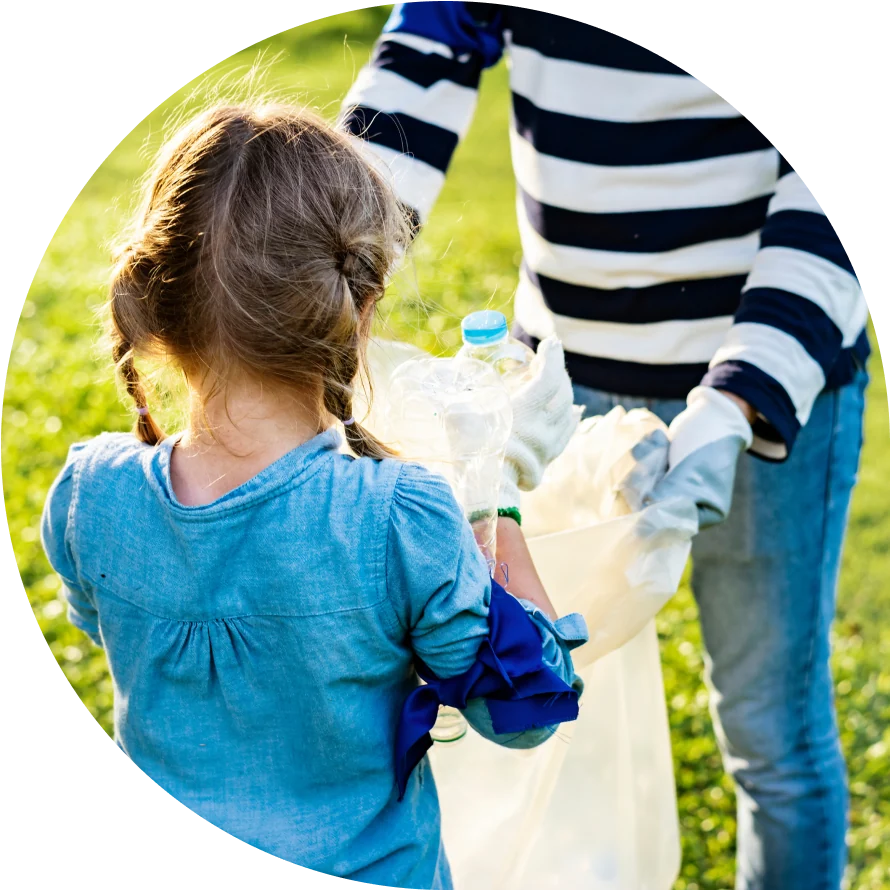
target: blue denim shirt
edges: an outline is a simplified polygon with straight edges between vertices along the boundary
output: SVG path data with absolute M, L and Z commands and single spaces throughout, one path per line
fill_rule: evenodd
M 405 800 L 398 803 L 393 764 L 394 734 L 401 706 L 418 681 L 411 662 L 416 654 L 441 678 L 466 672 L 488 630 L 489 577 L 471 532 L 445 481 L 417 466 L 393 460 L 354 459 L 339 452 L 340 437 L 331 429 L 281 458 L 252 479 L 207 506 L 183 506 L 173 495 L 169 469 L 173 438 L 151 448 L 124 434 L 105 434 L 71 449 L 68 462 L 51 490 L 44 513 L 43 543 L 52 565 L 62 577 L 71 620 L 106 650 L 115 690 L 115 733 L 118 744 L 151 778 L 200 815 L 239 838 L 280 857 L 323 872 L 372 883 L 413 888 L 450 888 L 450 873 L 441 847 L 439 806 L 427 758 L 411 775 Z M 537 620 L 556 671 L 571 684 L 575 678 L 564 642 L 554 624 Z

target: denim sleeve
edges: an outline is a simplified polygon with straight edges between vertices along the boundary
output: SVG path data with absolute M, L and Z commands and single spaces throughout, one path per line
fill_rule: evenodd
M 478 549 L 472 532 L 446 481 L 418 466 L 406 463 L 401 469 L 394 491 L 388 528 L 386 577 L 389 594 L 399 620 L 419 658 L 439 677 L 448 678 L 464 673 L 473 663 L 480 646 L 488 633 L 488 615 L 491 592 L 488 568 Z
M 76 463 L 83 446 L 74 445 L 70 450 L 66 464 L 50 489 L 44 507 L 41 525 L 41 539 L 43 548 L 52 567 L 62 580 L 62 594 L 67 602 L 69 619 L 74 625 L 87 634 L 96 645 L 102 646 L 97 613 L 93 596 L 88 584 L 79 578 L 72 543 L 74 529 L 75 483 Z

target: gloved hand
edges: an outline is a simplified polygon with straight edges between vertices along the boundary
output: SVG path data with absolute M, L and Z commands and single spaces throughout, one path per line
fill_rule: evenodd
M 500 508 L 519 508 L 519 490 L 530 491 L 540 483 L 544 470 L 564 449 L 579 423 L 581 413 L 574 408 L 572 386 L 566 369 L 562 344 L 554 335 L 541 341 L 529 370 L 529 377 L 511 396 L 513 415 L 513 427 L 506 448 L 499 504 Z
M 687 399 L 687 408 L 676 417 L 669 427 L 670 446 L 669 471 L 655 488 L 649 501 L 662 501 L 675 496 L 696 503 L 700 530 L 723 521 L 729 513 L 737 464 L 740 454 L 751 445 L 753 435 L 751 425 L 741 409 L 733 400 L 711 387 L 699 386 L 692 390 Z
M 523 527 L 532 536 L 579 528 L 640 510 L 650 502 L 652 494 L 667 472 L 670 445 L 667 427 L 647 409 L 634 409 L 628 412 L 620 405 L 605 414 L 583 419 L 564 451 L 545 472 L 543 484 L 536 490 L 522 494 L 521 504 Z
M 623 499 L 625 508 L 630 512 L 638 512 L 652 499 L 653 493 L 664 478 L 669 465 L 670 442 L 662 427 L 649 432 L 626 453 L 623 457 L 610 467 L 609 474 L 612 491 Z

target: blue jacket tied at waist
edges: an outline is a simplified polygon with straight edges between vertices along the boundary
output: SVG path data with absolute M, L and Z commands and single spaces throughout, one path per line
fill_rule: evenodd
M 417 672 L 426 683 L 410 692 L 401 711 L 396 738 L 396 767 L 400 801 L 404 797 L 408 777 L 432 744 L 430 732 L 436 720 L 440 704 L 461 709 L 475 729 L 485 736 L 526 733 L 530 730 L 543 730 L 518 740 L 516 747 L 530 747 L 549 738 L 559 723 L 577 719 L 582 681 L 575 674 L 568 651 L 587 641 L 587 630 L 582 617 L 575 612 L 553 623 L 531 604 L 517 599 L 492 580 L 488 635 L 481 643 L 476 660 L 469 670 L 455 677 L 440 679 L 418 659 L 416 663 Z M 543 624 L 548 645 L 544 645 L 538 626 Z

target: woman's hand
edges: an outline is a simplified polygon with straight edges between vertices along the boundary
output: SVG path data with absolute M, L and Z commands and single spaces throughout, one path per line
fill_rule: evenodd
M 506 449 L 499 507 L 516 508 L 519 504 L 519 490 L 530 491 L 540 483 L 545 469 L 564 449 L 578 425 L 581 414 L 574 409 L 572 386 L 566 369 L 562 344 L 554 335 L 541 342 L 530 367 L 530 377 L 511 396 L 513 412 L 513 428 Z
M 741 453 L 750 447 L 753 436 L 751 422 L 755 416 L 754 409 L 736 396 L 705 386 L 699 386 L 691 391 L 687 400 L 687 408 L 676 417 L 670 426 L 670 469 L 651 494 L 652 502 L 677 497 L 693 501 L 697 506 L 700 530 L 725 520 L 730 510 L 737 464 Z

